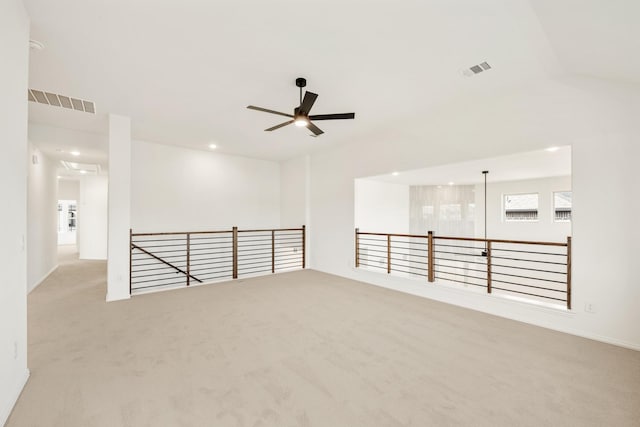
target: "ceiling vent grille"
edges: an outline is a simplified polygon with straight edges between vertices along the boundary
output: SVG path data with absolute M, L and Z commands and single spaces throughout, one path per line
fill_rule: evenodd
M 65 108 L 88 113 L 93 114 L 96 112 L 94 103 L 90 101 L 80 99 L 33 89 L 28 89 L 28 99 L 29 101 L 52 106 Z

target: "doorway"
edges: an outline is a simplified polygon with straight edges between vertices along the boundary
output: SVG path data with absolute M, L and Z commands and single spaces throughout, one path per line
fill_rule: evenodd
M 58 245 L 76 245 L 77 237 L 77 200 L 58 200 Z

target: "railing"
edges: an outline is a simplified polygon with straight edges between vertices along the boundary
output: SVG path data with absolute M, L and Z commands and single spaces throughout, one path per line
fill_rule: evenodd
M 305 250 L 306 228 L 238 230 L 237 226 L 229 230 L 192 232 L 136 233 L 130 230 L 130 293 L 157 288 L 168 288 L 188 286 L 195 283 L 207 283 L 301 268 L 305 268 L 306 258 Z
M 567 309 L 571 309 L 571 236 L 565 243 L 435 236 L 431 231 L 426 235 L 361 232 L 356 228 L 355 237 L 355 264 L 357 268 L 364 268 L 401 276 L 426 279 L 429 283 L 437 280 L 460 283 L 464 285 L 485 288 L 487 293 L 524 295 L 525 298 L 566 303 Z

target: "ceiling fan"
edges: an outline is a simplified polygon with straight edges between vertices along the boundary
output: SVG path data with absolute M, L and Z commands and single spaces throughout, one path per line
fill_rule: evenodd
M 325 133 L 311 121 L 323 120 L 355 119 L 355 113 L 319 114 L 321 115 L 309 115 L 311 109 L 318 96 L 317 94 L 307 91 L 302 97 L 302 88 L 306 86 L 306 79 L 302 78 L 296 78 L 296 86 L 300 88 L 300 102 L 299 106 L 294 108 L 293 114 L 289 114 L 251 105 L 247 106 L 248 109 L 260 111 L 283 116 L 291 118 L 290 120 L 267 129 L 264 131 L 272 131 L 293 123 L 299 127 L 305 127 L 313 132 L 313 137 Z

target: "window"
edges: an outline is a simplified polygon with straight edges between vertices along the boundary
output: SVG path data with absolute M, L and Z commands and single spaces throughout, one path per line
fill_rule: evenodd
M 504 205 L 505 221 L 538 221 L 538 193 L 533 194 L 513 194 L 504 196 Z
M 554 192 L 554 220 L 557 222 L 567 222 L 571 221 L 572 201 L 572 191 L 561 191 L 559 192 Z

